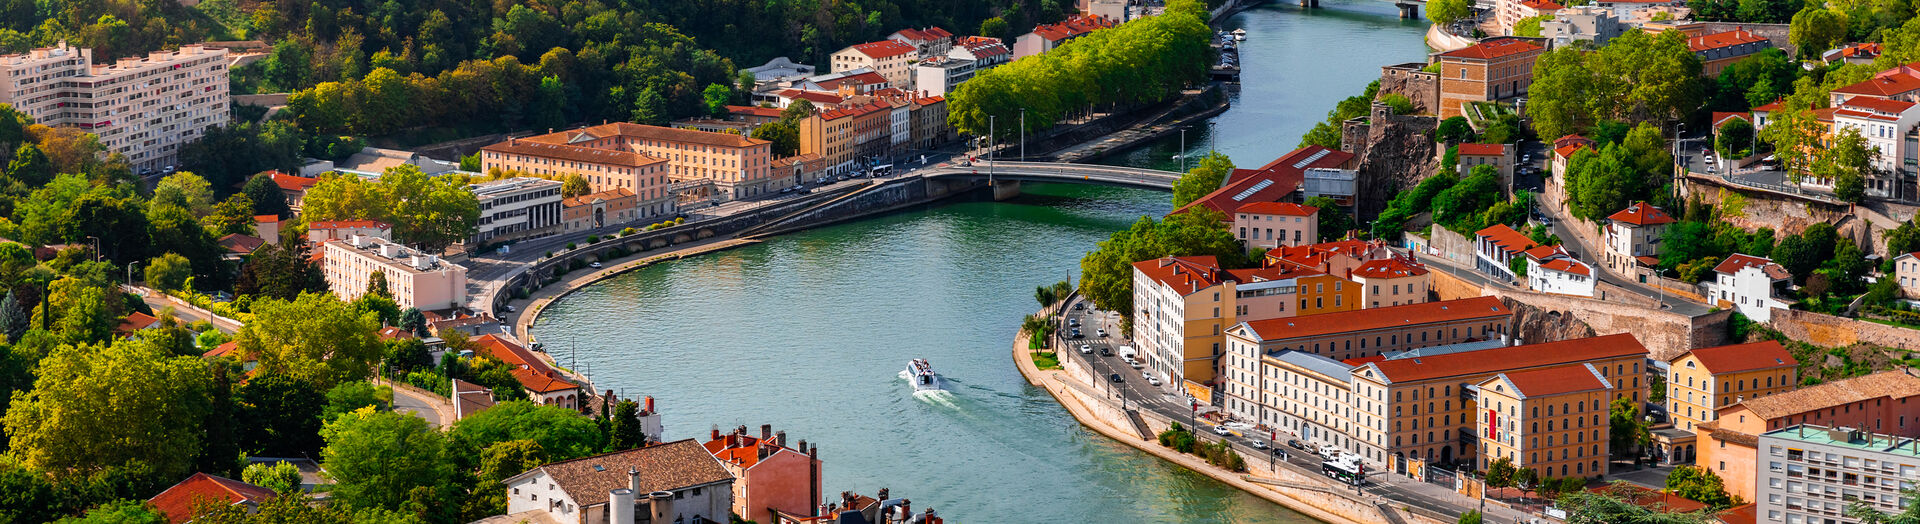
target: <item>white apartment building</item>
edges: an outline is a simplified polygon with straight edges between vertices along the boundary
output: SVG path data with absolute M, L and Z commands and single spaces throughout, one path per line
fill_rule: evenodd
M 1913 154 L 1909 149 L 1917 146 L 1908 142 L 1910 133 L 1920 121 L 1920 104 L 1908 101 L 1862 96 L 1851 97 L 1833 110 L 1834 133 L 1853 128 L 1866 140 L 1867 147 L 1875 152 L 1870 163 L 1878 176 L 1869 176 L 1865 181 L 1865 195 L 1881 197 L 1895 196 L 1900 190 L 1894 186 L 1900 182 L 1899 170 L 1913 171 L 1915 166 L 1902 164 L 1902 160 Z M 1832 187 L 1832 180 L 1809 176 L 1807 184 Z
M 479 242 L 501 241 L 547 235 L 558 231 L 562 224 L 561 182 L 529 177 L 516 177 L 467 186 L 479 201 L 480 214 L 474 241 Z
M 1733 254 L 1714 268 L 1716 279 L 1708 284 L 1709 302 L 1718 307 L 1735 307 L 1739 313 L 1756 322 L 1769 322 L 1772 308 L 1788 308 L 1789 304 L 1776 298 L 1776 290 L 1791 281 L 1791 274 L 1784 268 L 1768 259 L 1742 254 Z
M 726 522 L 732 513 L 735 478 L 696 440 L 686 439 L 657 445 L 546 464 L 507 479 L 507 515 L 545 511 L 545 516 L 525 520 L 610 524 Z
M 462 266 L 441 261 L 437 255 L 426 254 L 378 237 L 363 235 L 354 235 L 345 240 L 330 240 L 322 244 L 323 272 L 330 288 L 341 300 L 352 300 L 365 293 L 373 274 L 384 274 L 387 285 L 399 307 L 426 311 L 446 309 L 464 304 L 466 300 L 467 270 Z
M 143 57 L 124 57 L 111 64 L 93 65 L 92 49 L 73 47 L 62 41 L 56 46 L 18 54 L 0 55 L 0 103 L 7 103 L 42 124 L 58 127 L 74 127 L 94 134 L 108 150 L 125 156 L 136 174 L 154 173 L 178 165 L 179 147 L 203 135 L 207 128 L 226 125 L 229 118 L 229 86 L 226 49 L 187 45 L 173 51 L 159 51 Z
M 1540 246 L 1527 251 L 1527 278 L 1529 287 L 1538 292 L 1590 297 L 1595 294 L 1596 278 L 1591 266 L 1572 258 L 1562 246 Z
M 1661 240 L 1668 225 L 1676 221 L 1661 209 L 1644 202 L 1637 202 L 1609 216 L 1604 234 L 1605 238 L 1605 263 L 1610 270 L 1625 271 L 1639 265 L 1655 265 L 1661 253 Z M 1640 257 L 1652 257 L 1647 260 Z
M 914 65 L 911 87 L 913 91 L 934 95 L 944 95 L 952 91 L 960 84 L 972 78 L 976 72 L 976 61 L 969 59 L 938 56 L 925 59 Z
M 1902 490 L 1912 488 L 1920 478 L 1920 443 L 1912 438 L 1876 434 L 1860 429 L 1803 424 L 1763 433 L 1758 438 L 1759 461 L 1767 465 L 1755 475 L 1755 521 L 1790 524 L 1857 524 L 1860 520 L 1847 516 L 1847 508 L 1857 501 L 1887 515 L 1899 514 L 1914 502 L 1903 495 Z

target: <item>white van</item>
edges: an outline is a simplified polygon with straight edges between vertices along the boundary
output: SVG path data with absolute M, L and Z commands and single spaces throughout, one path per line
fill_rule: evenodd
M 1124 358 L 1129 359 L 1137 358 L 1137 352 L 1132 346 L 1120 346 L 1116 350 L 1118 355 Z

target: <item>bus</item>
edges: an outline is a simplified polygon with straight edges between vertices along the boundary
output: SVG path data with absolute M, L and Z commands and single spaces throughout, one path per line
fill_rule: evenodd
M 1359 455 L 1350 454 L 1325 460 L 1322 465 L 1323 474 L 1351 485 L 1358 485 L 1363 483 L 1366 475 L 1365 466 L 1361 463 Z

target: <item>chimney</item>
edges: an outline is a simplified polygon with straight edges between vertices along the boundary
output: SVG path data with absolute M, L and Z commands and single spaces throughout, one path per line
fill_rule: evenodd
M 808 453 L 809 457 L 817 459 L 818 452 L 818 448 L 817 443 L 809 447 Z
M 719 440 L 721 437 L 720 433 L 716 425 L 716 427 L 712 429 L 711 433 L 710 440 Z
M 798 447 L 794 449 L 803 453 L 807 450 L 807 443 L 804 439 L 800 439 L 798 443 Z
M 787 446 L 786 445 L 786 435 L 784 431 L 780 431 L 775 433 L 774 440 L 775 445 L 783 447 Z
M 772 430 L 770 424 L 762 424 L 760 428 L 761 432 L 760 439 L 764 441 L 770 439 L 772 436 Z
M 634 492 L 639 492 L 640 482 L 639 473 L 636 466 L 629 466 L 628 470 L 629 480 L 629 489 Z
M 608 514 L 609 522 L 625 524 L 636 522 L 634 511 L 636 507 L 634 495 L 634 491 L 630 489 L 615 489 L 610 491 Z
M 645 413 L 649 414 L 654 413 L 655 407 L 654 402 L 654 398 L 650 396 L 646 396 L 644 406 Z

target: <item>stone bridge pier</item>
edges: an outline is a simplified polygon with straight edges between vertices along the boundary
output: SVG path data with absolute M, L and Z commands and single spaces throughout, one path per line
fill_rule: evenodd
M 1421 3 L 1413 2 L 1405 2 L 1403 1 L 1394 3 L 1400 10 L 1400 19 L 1418 19 L 1421 17 L 1420 10 Z
M 1300 7 L 1307 8 L 1315 8 L 1319 7 L 1319 0 L 1299 0 Z
M 1012 199 L 1018 196 L 1021 192 L 1022 181 L 1014 180 L 997 180 L 992 184 L 993 198 L 995 202 L 1004 201 Z

